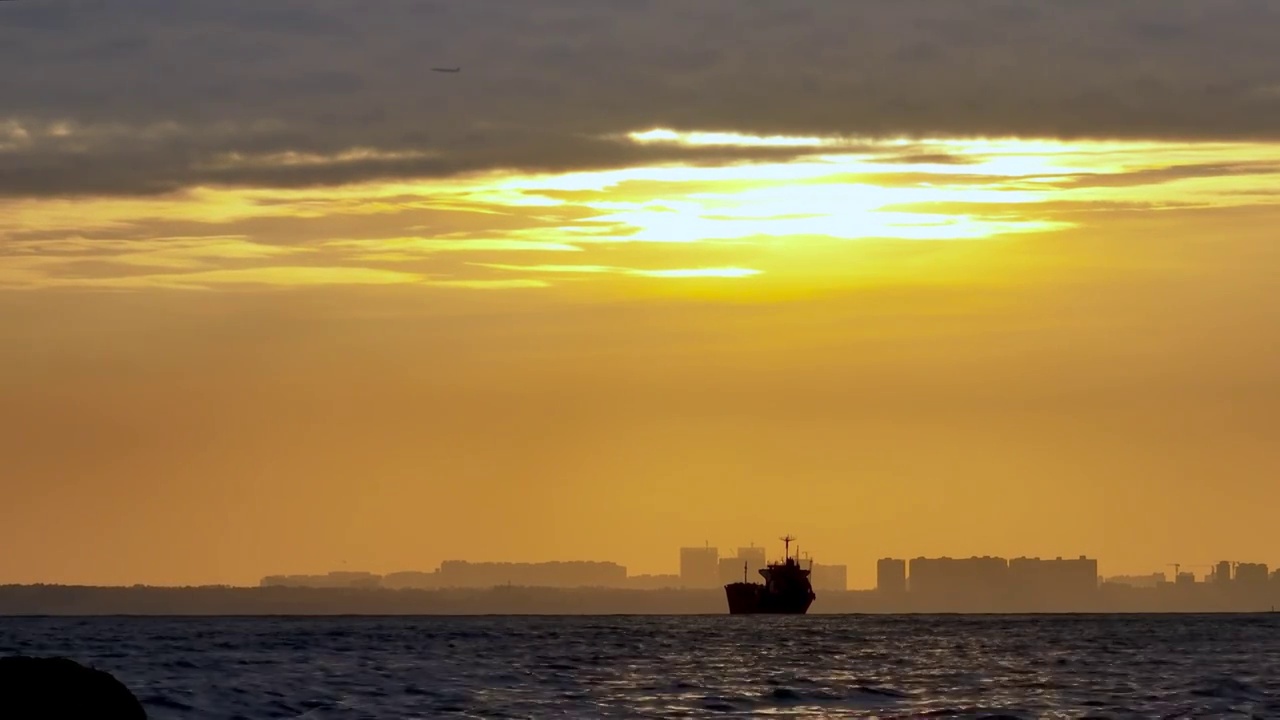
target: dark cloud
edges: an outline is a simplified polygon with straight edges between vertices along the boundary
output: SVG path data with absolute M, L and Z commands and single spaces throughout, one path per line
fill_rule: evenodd
M 385 177 L 450 174 L 490 168 L 562 170 L 682 157 L 688 148 L 635 148 L 600 136 L 661 126 L 688 129 L 859 136 L 947 135 L 1246 139 L 1280 136 L 1280 52 L 1274 43 L 1280 5 L 1271 0 L 1172 3 L 1165 0 L 1077 0 L 1067 3 L 978 0 L 955 4 L 925 0 L 698 0 L 380 0 L 375 4 L 356 0 L 133 0 L 0 3 L 0 89 L 0 194 L 153 193 L 198 183 L 306 185 Z M 217 165 L 228 152 L 261 156 L 293 151 L 332 156 L 355 147 L 430 157 L 285 167 Z M 721 149 L 700 151 L 708 162 L 743 153 Z M 438 65 L 462 65 L 457 76 L 429 72 Z M 44 130 L 67 121 L 74 131 L 55 136 Z
M 1280 173 L 1280 166 L 1271 160 L 1225 163 L 1190 163 L 1128 171 L 1123 173 L 1089 174 L 1072 175 L 1057 182 L 1064 187 L 1132 187 L 1199 178 L 1262 175 Z
M 886 155 L 875 158 L 877 162 L 893 164 L 923 164 L 946 165 L 960 165 L 975 164 L 981 161 L 979 157 L 934 152 L 936 153 L 910 153 Z
M 314 141 L 300 140 L 295 146 L 284 142 L 275 153 L 249 155 L 224 162 L 203 143 L 189 145 L 175 142 L 156 149 L 140 149 L 130 152 L 107 148 L 68 152 L 12 152 L 4 156 L 5 165 L 0 166 L 0 195 L 19 196 L 78 195 L 150 195 L 176 191 L 192 185 L 297 187 L 334 185 L 385 178 L 427 178 L 503 169 L 538 172 L 550 172 L 671 161 L 699 164 L 789 158 L 796 152 L 785 148 L 678 147 L 646 146 L 597 139 L 556 137 L 527 143 L 497 142 L 487 147 L 482 143 L 462 143 L 459 151 L 443 153 L 442 157 L 413 157 L 414 148 L 387 147 L 388 156 L 349 160 L 336 156 L 320 156 L 309 162 L 295 163 L 274 159 L 278 154 L 314 146 Z M 234 139 L 227 139 L 228 147 L 241 147 Z
M 1234 162 L 1188 163 L 1113 172 L 1075 172 L 1031 173 L 1015 176 L 984 174 L 979 169 L 971 173 L 948 173 L 944 175 L 923 171 L 834 174 L 823 179 L 825 183 L 838 180 L 854 183 L 871 181 L 883 186 L 896 187 L 924 185 L 999 185 L 1005 189 L 1028 190 L 1098 188 L 1123 188 L 1154 185 L 1198 178 L 1261 176 L 1280 174 L 1280 165 L 1272 159 Z M 917 163 L 961 165 L 976 164 L 980 158 L 948 155 L 906 155 L 901 157 L 877 158 L 877 162 L 910 164 Z

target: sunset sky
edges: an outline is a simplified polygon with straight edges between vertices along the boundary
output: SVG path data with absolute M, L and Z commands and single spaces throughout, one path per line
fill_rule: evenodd
M 0 582 L 251 583 L 268 573 L 432 569 L 442 560 L 615 559 L 635 573 L 676 571 L 679 545 L 769 543 L 789 531 L 818 562 L 848 562 L 852 587 L 871 587 L 878 556 L 1097 556 L 1106 575 L 1228 560 L 1279 563 L 1280 429 L 1280 4 L 1270 0 L 1078 0 L 1069 2 L 873 0 L 365 0 L 18 0 L 0 9 L 0 354 Z

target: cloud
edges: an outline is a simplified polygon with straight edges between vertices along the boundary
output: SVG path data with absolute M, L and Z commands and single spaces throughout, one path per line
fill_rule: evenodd
M 581 248 L 575 245 L 564 243 L 511 239 L 405 237 L 368 240 L 330 240 L 323 243 L 321 247 L 344 250 L 355 250 L 357 258 L 373 260 L 415 260 L 431 254 L 443 252 L 464 252 L 473 253 L 496 252 L 582 252 Z
M 760 270 L 747 268 L 731 267 L 680 268 L 672 269 L 639 269 L 613 266 L 595 265 L 516 265 L 492 263 L 470 263 L 478 267 L 526 273 L 577 274 L 608 274 L 655 278 L 745 278 L 761 274 Z
M 489 280 L 479 279 L 447 280 L 433 281 L 425 283 L 435 287 L 450 287 L 476 289 L 524 289 L 549 287 L 549 283 L 538 279 L 520 279 Z
M 1280 181 L 1280 143 L 1088 142 L 933 140 L 887 141 L 855 153 L 842 146 L 803 160 L 724 166 L 636 167 L 547 175 L 490 174 L 465 178 L 368 183 L 332 188 L 199 188 L 163 197 L 0 198 L 0 280 L 6 288 L 56 287 L 211 288 L 391 283 L 502 289 L 557 285 L 606 287 L 620 276 L 654 278 L 653 283 L 620 283 L 634 289 L 685 286 L 680 277 L 765 277 L 738 287 L 807 283 L 827 276 L 853 282 L 883 260 L 858 247 L 891 240 L 962 241 L 1093 228 L 1139 211 L 1262 207 L 1275 202 L 1272 188 Z M 350 274 L 287 270 L 300 267 L 350 269 Z M 918 162 L 898 162 L 907 153 Z
M 10 286 L 22 289 L 83 288 L 137 290 L 148 289 L 208 290 L 217 287 L 237 286 L 258 287 L 270 286 L 287 287 L 330 285 L 380 285 L 424 283 L 425 279 L 421 275 L 398 271 L 355 267 L 263 266 L 247 268 L 210 270 L 181 273 L 164 273 L 100 276 L 59 276 L 47 274 L 30 274 L 11 279 Z M 0 263 L 0 272 L 5 268 Z M 0 275 L 0 282 L 6 278 Z
M 250 241 L 243 236 L 224 236 L 182 237 L 159 237 L 140 239 L 106 239 L 75 236 L 46 240 L 20 240 L 9 243 L 0 255 L 0 263 L 12 256 L 20 257 L 26 255 L 43 257 L 51 264 L 66 264 L 76 262 L 95 262 L 146 267 L 190 268 L 214 267 L 227 261 L 267 259 L 305 252 L 305 249 L 263 244 Z
M 475 253 L 533 250 L 582 251 L 575 246 L 501 241 L 431 240 L 423 238 L 399 238 L 381 244 L 377 241 L 337 241 L 302 247 L 259 244 L 235 235 L 198 237 L 157 237 L 134 240 L 72 236 L 59 239 L 14 241 L 0 247 L 0 289 L 20 290 L 62 288 L 135 290 L 152 289 L 191 290 L 243 287 L 247 288 L 328 286 L 415 285 L 444 288 L 511 289 L 547 287 L 547 282 L 532 278 L 478 278 L 421 272 L 411 267 L 366 267 L 363 262 L 399 264 L 419 260 L 435 252 L 468 250 Z M 310 260 L 310 264 L 279 265 L 282 258 Z
M 0 193 L 12 195 L 149 194 L 202 185 L 302 187 L 395 178 L 443 177 L 488 170 L 557 171 L 679 160 L 716 163 L 813 153 L 829 138 L 979 136 L 1235 139 L 1278 138 L 1280 63 L 1272 30 L 1280 20 L 1280 6 L 1270 0 L 1226 0 L 1209 4 L 1146 0 L 1031 3 L 1003 0 L 942 3 L 925 0 L 800 0 L 784 3 L 558 0 L 382 0 L 374 5 L 356 0 L 221 0 L 133 0 L 128 3 L 0 3 L 0 63 L 28 70 L 0 75 Z M 720 133 L 701 143 L 636 143 L 626 135 L 657 128 Z M 438 63 L 462 66 L 457 76 L 428 72 Z M 775 138 L 776 142 L 734 140 L 734 134 Z

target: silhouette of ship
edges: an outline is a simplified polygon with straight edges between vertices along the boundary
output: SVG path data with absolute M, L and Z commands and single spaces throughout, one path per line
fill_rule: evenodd
M 747 582 L 747 567 L 744 562 L 744 581 L 724 585 L 730 614 L 805 614 L 816 596 L 810 581 L 812 560 L 808 569 L 801 568 L 798 557 L 791 557 L 789 546 L 796 538 L 789 536 L 781 538 L 785 544 L 784 562 L 770 564 L 758 571 L 764 580 L 764 584 Z

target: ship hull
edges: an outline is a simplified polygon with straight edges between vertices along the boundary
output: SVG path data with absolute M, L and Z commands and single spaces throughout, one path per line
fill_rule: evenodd
M 792 592 L 784 593 L 768 592 L 763 584 L 741 582 L 729 584 L 725 588 L 730 614 L 806 614 L 814 599 L 813 592 Z

